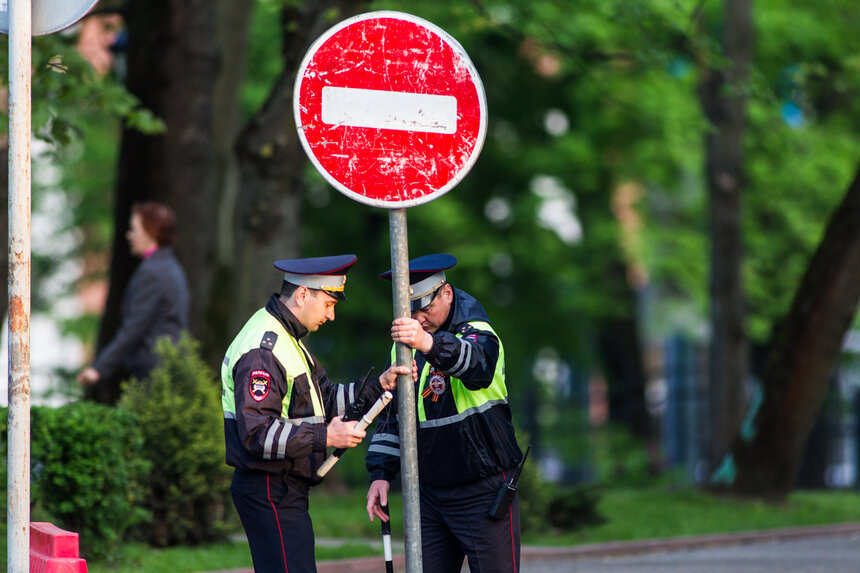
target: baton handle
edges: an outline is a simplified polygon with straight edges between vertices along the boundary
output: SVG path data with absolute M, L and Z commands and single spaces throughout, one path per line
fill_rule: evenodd
M 362 430 L 366 429 L 379 414 L 383 408 L 387 406 L 393 398 L 393 394 L 389 391 L 386 390 L 356 425 L 356 428 Z

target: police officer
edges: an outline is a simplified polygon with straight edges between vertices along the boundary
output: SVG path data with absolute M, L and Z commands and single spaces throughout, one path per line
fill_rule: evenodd
M 356 422 L 343 422 L 342 416 L 347 405 L 356 399 L 356 384 L 336 384 L 330 381 L 324 369 L 304 345 L 303 338 L 329 320 L 334 320 L 334 306 L 345 297 L 346 273 L 356 260 L 354 254 L 328 257 L 277 261 L 273 265 L 285 274 L 280 294 L 273 294 L 265 307 L 256 312 L 240 331 L 226 352 L 221 371 L 227 464 L 236 467 L 230 489 L 233 500 L 247 536 L 255 570 L 260 573 L 296 573 L 315 572 L 314 537 L 308 509 L 308 490 L 321 481 L 315 472 L 324 461 L 327 447 L 344 448 L 358 446 L 366 433 L 355 428 Z M 394 389 L 397 373 L 409 373 L 408 369 L 394 367 L 362 384 L 360 394 L 370 406 L 385 389 Z
M 466 555 L 471 573 L 512 572 L 519 571 L 520 542 L 519 511 L 516 496 L 501 520 L 487 515 L 500 487 L 523 458 L 515 437 L 506 390 L 503 346 L 478 300 L 447 283 L 445 271 L 455 266 L 457 259 L 445 253 L 416 258 L 409 263 L 411 318 L 394 319 L 391 330 L 393 340 L 411 346 L 419 375 L 416 388 L 417 432 L 423 571 L 435 573 L 459 573 Z M 397 416 L 384 413 L 377 418 L 377 427 L 365 460 L 372 482 L 367 495 L 367 511 L 372 522 L 375 516 L 387 519 L 380 506 L 387 504 L 390 483 L 399 472 L 400 458 Z M 391 279 L 391 270 L 379 276 Z

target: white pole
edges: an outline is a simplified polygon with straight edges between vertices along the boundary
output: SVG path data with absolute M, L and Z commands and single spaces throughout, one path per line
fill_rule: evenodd
M 8 463 L 7 572 L 12 573 L 29 573 L 30 465 L 30 355 L 31 267 L 30 221 L 31 209 L 31 129 L 32 0 L 9 0 L 9 196 L 9 237 L 8 310 L 9 314 L 8 431 Z

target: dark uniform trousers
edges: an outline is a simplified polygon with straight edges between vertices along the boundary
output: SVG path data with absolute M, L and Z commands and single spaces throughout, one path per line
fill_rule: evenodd
M 291 477 L 237 469 L 234 473 L 230 489 L 233 500 L 247 536 L 256 573 L 316 573 L 314 553 L 314 537 L 311 520 L 308 510 L 308 485 Z
M 420 489 L 420 501 L 423 572 L 428 573 L 460 573 L 465 555 L 468 559 L 470 573 L 515 573 L 519 572 L 520 552 L 520 519 L 517 495 L 504 519 L 497 520 L 489 516 L 488 512 L 504 479 L 511 472 L 506 472 L 468 484 L 445 487 L 432 487 L 422 482 Z

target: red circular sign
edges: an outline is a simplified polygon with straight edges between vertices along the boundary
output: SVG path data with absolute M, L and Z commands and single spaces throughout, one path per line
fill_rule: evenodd
M 399 12 L 383 11 L 358 15 L 331 28 L 312 45 L 298 70 L 294 94 L 294 112 L 300 140 L 313 164 L 334 187 L 355 200 L 380 207 L 401 208 L 428 202 L 453 188 L 476 162 L 486 134 L 486 101 L 481 80 L 462 47 L 444 31 L 423 19 Z

